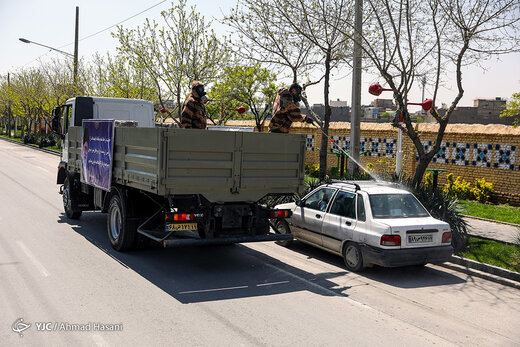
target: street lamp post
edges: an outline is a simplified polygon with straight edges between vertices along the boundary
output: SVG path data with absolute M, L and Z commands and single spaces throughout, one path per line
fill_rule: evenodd
M 79 23 L 79 6 L 76 6 L 75 30 L 74 54 L 69 53 L 49 46 L 42 44 L 23 38 L 19 38 L 20 41 L 26 43 L 30 43 L 44 47 L 54 51 L 56 51 L 69 57 L 73 58 L 73 76 L 74 94 L 75 97 L 78 91 L 77 85 L 78 77 L 78 45 Z

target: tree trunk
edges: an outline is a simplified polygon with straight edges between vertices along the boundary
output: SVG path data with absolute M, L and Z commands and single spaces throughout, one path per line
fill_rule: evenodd
M 419 158 L 419 162 L 417 167 L 416 168 L 413 179 L 413 184 L 415 187 L 419 186 L 421 182 L 427 168 L 432 158 L 430 156 L 424 155 Z
M 329 95 L 330 69 L 331 71 L 330 64 L 331 56 L 330 51 L 326 54 L 325 65 L 324 90 L 325 113 L 322 130 L 323 132 L 321 140 L 320 155 L 320 166 L 319 177 L 321 181 L 325 178 L 327 170 L 327 156 L 329 139 L 328 138 L 328 130 L 330 121 L 331 111 L 329 100 Z

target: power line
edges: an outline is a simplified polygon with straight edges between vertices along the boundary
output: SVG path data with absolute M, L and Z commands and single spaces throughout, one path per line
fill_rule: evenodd
M 85 37 L 79 39 L 79 41 L 82 41 L 97 35 L 106 31 L 129 20 L 134 18 L 147 11 L 148 11 L 153 8 L 158 6 L 163 3 L 167 1 L 168 0 L 164 0 L 142 11 L 123 20 L 106 28 Z M 73 42 L 60 47 L 58 48 L 62 48 L 73 44 Z
M 78 41 L 82 41 L 97 35 L 125 22 L 138 16 L 145 12 L 146 12 L 154 8 L 167 1 L 168 0 L 163 0 L 156 4 L 149 7 L 142 11 L 123 20 L 106 28 L 82 38 Z M 24 67 L 30 64 L 51 52 L 51 50 L 49 50 L 49 51 L 41 55 L 27 63 L 21 66 Z M 61 46 L 57 48 L 59 49 L 72 45 L 74 42 Z

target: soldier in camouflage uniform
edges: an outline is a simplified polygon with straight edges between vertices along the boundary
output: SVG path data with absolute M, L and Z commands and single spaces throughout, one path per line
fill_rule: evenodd
M 204 90 L 204 85 L 199 81 L 194 81 L 191 86 L 191 90 L 190 94 L 186 100 L 184 104 L 183 109 L 181 115 L 182 119 L 181 123 L 183 128 L 202 129 L 206 129 L 207 121 L 205 106 L 205 102 L 207 99 L 206 94 Z
M 280 89 L 272 107 L 272 118 L 269 124 L 269 132 L 278 133 L 288 133 L 293 122 L 297 121 L 302 122 L 312 123 L 312 119 L 302 114 L 299 108 L 296 104 L 301 100 L 301 93 L 302 89 L 299 85 L 295 83 L 289 89 L 285 88 Z

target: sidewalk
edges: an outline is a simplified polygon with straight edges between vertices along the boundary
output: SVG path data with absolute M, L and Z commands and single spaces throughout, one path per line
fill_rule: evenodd
M 481 220 L 469 217 L 464 217 L 464 219 L 468 224 L 468 234 L 475 236 L 479 236 L 500 241 L 511 243 L 514 243 L 518 241 L 518 236 L 520 233 L 520 228 L 510 225 L 503 224 Z

